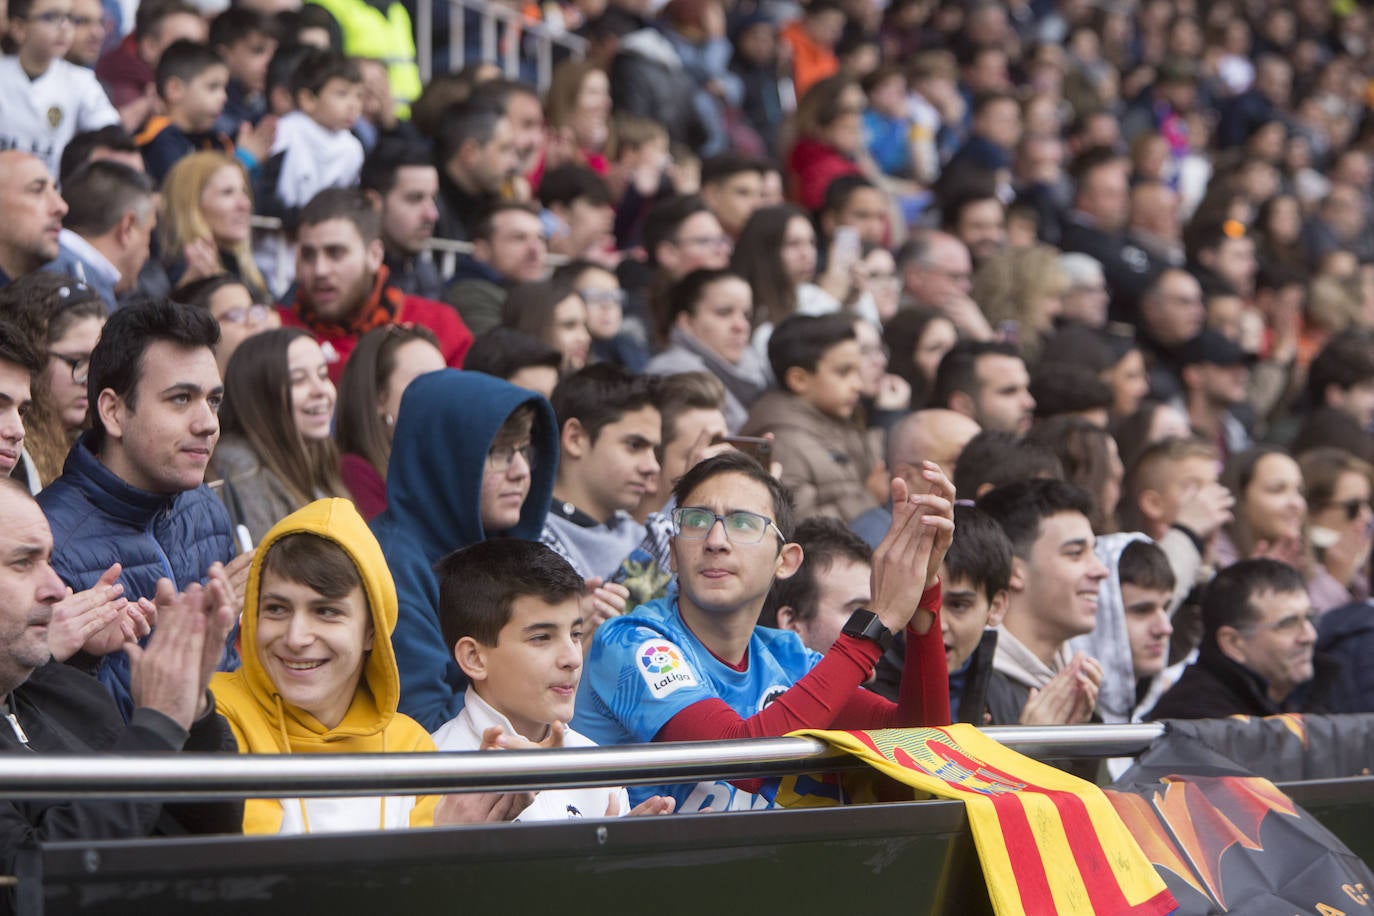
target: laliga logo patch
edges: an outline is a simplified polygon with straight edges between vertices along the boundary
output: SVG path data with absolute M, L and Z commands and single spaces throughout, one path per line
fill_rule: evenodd
M 699 681 L 683 657 L 680 649 L 670 642 L 662 640 L 652 640 L 641 644 L 637 651 L 640 671 L 654 698 L 664 698 L 679 688 L 698 685 Z

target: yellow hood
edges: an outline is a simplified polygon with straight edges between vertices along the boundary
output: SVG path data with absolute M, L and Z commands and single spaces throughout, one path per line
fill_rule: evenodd
M 396 716 L 400 692 L 398 670 L 390 638 L 397 623 L 398 606 L 394 583 L 378 543 L 350 500 L 321 499 L 289 515 L 267 533 L 255 552 L 245 590 L 240 640 L 241 668 L 235 672 L 214 675 L 211 685 L 220 711 L 229 720 L 243 751 L 253 753 L 364 753 L 412 749 L 387 746 L 385 730 Z M 263 561 L 273 544 L 285 536 L 306 532 L 335 542 L 349 555 L 360 574 L 374 626 L 373 647 L 365 663 L 362 679 L 343 721 L 336 727 L 328 730 L 306 711 L 284 702 L 264 669 L 256 644 L 258 598 Z

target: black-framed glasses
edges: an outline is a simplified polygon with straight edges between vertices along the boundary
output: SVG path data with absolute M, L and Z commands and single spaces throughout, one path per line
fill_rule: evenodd
M 71 356 L 53 351 L 49 351 L 49 356 L 66 364 L 71 370 L 73 382 L 79 384 L 85 383 L 89 375 L 90 355 Z
M 679 507 L 673 511 L 672 516 L 676 535 L 691 540 L 705 540 L 718 521 L 723 525 L 726 537 L 732 543 L 740 545 L 751 545 L 761 542 L 770 526 L 776 531 L 781 541 L 785 543 L 786 539 L 773 521 L 761 514 L 740 510 L 721 515 L 705 507 Z
M 1330 506 L 1338 507 L 1343 510 L 1348 521 L 1354 521 L 1359 517 L 1361 510 L 1367 509 L 1374 510 L 1374 502 L 1369 498 L 1356 498 L 1353 499 L 1329 503 Z
M 527 467 L 534 468 L 534 449 L 532 443 L 528 442 L 520 445 L 494 446 L 489 450 L 487 457 L 487 468 L 496 472 L 504 472 L 509 470 L 517 454 L 523 458 Z
M 1319 616 L 1316 612 L 1311 611 L 1304 613 L 1290 615 L 1272 623 L 1253 623 L 1246 625 L 1246 629 L 1257 630 L 1265 630 L 1283 634 L 1292 634 L 1301 629 L 1304 623 L 1309 624 L 1316 630 Z

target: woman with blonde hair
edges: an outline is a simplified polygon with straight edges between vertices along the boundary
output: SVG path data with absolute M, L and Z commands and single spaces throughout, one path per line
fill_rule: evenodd
M 265 280 L 253 260 L 250 218 L 254 209 L 247 170 L 233 158 L 220 152 L 204 151 L 185 156 L 168 173 L 161 187 L 162 206 L 158 228 L 162 252 L 172 286 L 177 289 L 193 281 L 223 273 L 234 274 L 249 288 L 255 302 L 267 302 L 269 293 Z
M 1018 346 L 1029 363 L 1038 356 L 1045 335 L 1053 329 L 1054 319 L 1062 312 L 1064 294 L 1068 287 L 1067 278 L 1060 264 L 1058 250 L 1046 245 L 1036 245 L 1029 248 L 1004 250 L 987 259 L 974 275 L 971 296 L 979 305 L 994 328 L 1010 322 L 1015 322 Z

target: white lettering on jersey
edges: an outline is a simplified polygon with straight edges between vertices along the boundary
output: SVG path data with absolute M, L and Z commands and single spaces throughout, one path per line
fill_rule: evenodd
M 700 681 L 686 660 L 681 649 L 667 639 L 654 639 L 642 643 L 636 651 L 638 668 L 654 698 L 662 699 L 680 688 L 699 685 Z

